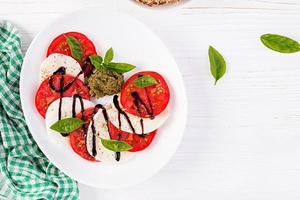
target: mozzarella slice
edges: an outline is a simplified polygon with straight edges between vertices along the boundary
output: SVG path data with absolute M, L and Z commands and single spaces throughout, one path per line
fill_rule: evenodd
M 169 114 L 167 109 L 165 109 L 162 113 L 158 115 L 153 119 L 147 118 L 143 118 L 127 113 L 126 114 L 128 115 L 130 122 L 135 130 L 136 135 L 137 134 L 141 134 L 143 133 L 141 123 L 141 119 L 143 119 L 144 132 L 145 134 L 150 133 L 158 128 L 163 125 L 168 118 Z M 108 113 L 110 121 L 115 127 L 119 127 L 119 113 L 117 109 L 113 103 L 112 102 L 109 106 Z M 124 115 L 121 114 L 120 117 L 121 125 L 120 129 L 125 132 L 134 133 Z M 122 108 L 120 103 L 119 103 L 121 108 Z
M 63 137 L 60 133 L 49 128 L 58 121 L 58 115 L 59 105 L 60 99 L 57 99 L 57 100 L 51 103 L 47 110 L 45 118 L 47 132 L 49 137 L 53 142 L 64 145 L 69 142 L 67 137 Z M 61 119 L 68 118 L 72 117 L 72 111 L 73 97 L 64 97 L 63 99 L 62 97 L 61 112 Z M 83 101 L 84 109 L 96 106 L 91 101 L 83 99 Z M 79 99 L 76 99 L 75 113 L 79 113 L 81 110 L 81 105 Z
M 40 82 L 41 82 L 51 76 L 55 71 L 61 67 L 65 67 L 66 71 L 66 75 L 67 74 L 74 76 L 74 77 L 78 75 L 81 71 L 82 70 L 80 64 L 73 58 L 72 57 L 57 53 L 54 53 L 50 55 L 42 62 L 40 69 Z M 82 73 L 79 77 L 80 80 L 84 81 L 84 76 Z
M 101 138 L 106 139 L 111 139 L 108 130 L 106 121 L 103 114 L 102 109 L 98 109 L 100 110 L 94 115 L 94 126 L 96 131 L 95 138 L 96 149 L 97 155 L 96 153 L 95 159 L 102 162 L 112 163 L 121 162 L 128 160 L 135 154 L 131 152 L 120 152 L 120 159 L 118 162 L 116 159 L 116 152 L 107 149 L 103 146 L 101 142 Z M 87 145 L 87 149 L 90 155 L 92 155 L 93 143 L 93 138 L 92 123 L 90 123 L 87 133 L 87 139 L 86 137 Z

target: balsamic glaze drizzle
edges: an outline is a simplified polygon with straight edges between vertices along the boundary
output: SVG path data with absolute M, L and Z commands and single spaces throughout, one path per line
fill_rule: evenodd
M 61 120 L 62 112 L 62 103 L 63 93 L 71 87 L 72 85 L 78 78 L 83 72 L 83 70 L 80 71 L 74 79 L 65 85 L 64 84 L 65 81 L 64 76 L 66 73 L 66 68 L 64 67 L 60 67 L 54 72 L 52 76 L 50 76 L 49 83 L 50 88 L 56 92 L 60 94 L 59 101 L 58 116 L 58 120 Z M 76 100 L 77 98 L 80 100 L 81 108 L 82 118 L 84 121 L 84 117 L 83 113 L 84 109 L 83 101 L 81 96 L 77 94 L 76 93 L 73 97 L 72 112 L 72 116 L 75 117 L 76 117 Z M 61 75 L 59 81 L 59 88 L 56 88 L 53 82 L 53 79 L 54 75 Z M 84 132 L 86 132 L 86 128 L 87 127 L 83 126 L 84 130 Z M 61 133 L 62 136 L 66 136 L 68 135 L 64 134 Z
M 132 98 L 133 96 L 135 106 L 136 106 L 138 113 L 140 114 L 141 112 L 139 107 L 140 107 L 141 104 L 145 109 L 147 113 L 150 117 L 150 119 L 154 119 L 152 104 L 151 105 L 150 100 L 147 93 L 147 96 L 150 107 L 150 110 L 145 103 L 141 98 L 138 93 L 138 92 L 135 91 L 131 93 Z
M 115 157 L 116 160 L 119 161 L 121 157 L 121 153 L 120 152 L 116 152 Z M 118 140 L 120 141 L 121 140 L 121 136 L 120 129 L 119 129 L 118 133 L 119 131 L 118 136 Z
M 119 152 L 115 152 L 115 157 L 116 161 L 120 161 L 121 157 L 121 153 Z
M 145 92 L 147 99 L 148 105 L 149 103 L 149 109 L 143 100 L 141 99 L 139 95 L 136 91 L 132 92 L 132 96 L 134 99 L 135 100 L 139 101 L 140 104 L 142 104 L 150 118 L 150 119 L 154 119 L 155 117 L 153 113 L 153 108 L 152 103 L 149 97 L 147 87 L 144 87 Z M 143 76 L 144 75 L 140 74 L 139 73 L 138 78 L 143 77 Z
M 58 112 L 58 120 L 61 120 L 61 111 L 62 101 L 63 89 L 64 83 L 64 79 L 63 75 L 67 72 L 66 71 L 65 67 L 61 67 L 57 69 L 50 78 L 49 81 L 50 88 L 54 90 L 54 91 L 59 93 L 60 95 L 59 107 Z M 60 88 L 56 89 L 53 83 L 53 75 L 57 75 L 57 74 L 61 75 L 61 78 L 59 83 L 59 87 Z M 65 136 L 64 134 L 61 135 Z
M 96 131 L 94 123 L 94 119 L 92 116 L 91 121 L 92 137 L 92 155 L 94 158 L 97 154 L 96 147 Z M 101 104 L 97 104 L 94 108 L 93 113 L 94 116 L 98 111 L 100 109 L 103 107 Z
M 133 92 L 132 95 L 132 96 L 134 100 L 134 104 L 139 115 L 140 117 L 141 115 L 141 113 L 139 99 L 141 99 L 136 97 L 139 97 L 137 92 Z M 142 135 L 144 135 L 144 127 L 143 118 L 141 118 L 140 121 L 140 123 L 142 131 Z
M 130 127 L 133 133 L 136 133 L 134 128 L 129 118 L 129 117 L 126 112 L 124 112 L 121 108 L 119 104 L 118 97 L 118 95 L 114 95 L 113 100 L 114 105 L 118 111 L 118 115 L 119 127 L 121 127 L 121 113 L 124 116 Z
M 66 74 L 66 68 L 65 67 L 61 67 L 57 69 L 53 74 L 53 75 L 60 74 Z
M 146 94 L 147 100 L 149 104 L 150 108 L 150 114 L 151 112 L 150 117 L 150 119 L 154 119 L 155 117 L 153 113 L 153 108 L 151 100 L 150 100 L 148 92 L 147 87 L 144 88 Z
M 64 77 L 62 76 L 60 80 L 60 88 L 59 92 L 60 96 L 59 106 L 58 115 L 58 120 L 61 120 L 61 113 L 62 99 L 63 93 L 62 89 L 64 84 Z
M 145 103 L 141 98 L 138 93 L 138 92 L 135 91 L 131 93 L 131 94 L 134 100 L 134 104 L 136 109 L 140 116 L 141 116 L 141 108 L 142 105 L 145 109 L 148 115 L 150 115 L 150 119 L 154 119 L 152 105 L 148 96 L 147 94 L 147 96 L 150 107 L 150 110 Z M 123 111 L 119 104 L 118 98 L 118 94 L 113 97 L 113 102 L 115 106 L 118 111 L 118 118 L 119 126 L 119 130 L 121 130 L 121 126 L 122 124 L 121 119 L 121 115 L 123 115 L 128 123 L 131 129 L 134 134 L 136 133 L 134 128 L 127 113 Z M 144 121 L 142 117 L 141 117 L 140 122 L 141 128 L 143 133 L 138 136 L 144 137 L 145 133 L 144 132 Z M 120 138 L 120 133 L 119 136 Z
M 79 99 L 81 108 L 81 115 L 82 113 L 81 118 L 83 120 L 85 119 L 84 114 L 84 105 L 82 97 L 78 94 L 74 94 L 76 95 L 73 95 L 72 111 L 72 117 L 75 118 L 76 116 L 76 103 L 77 101 L 75 100 Z
M 73 79 L 64 86 L 64 85 L 57 89 L 57 87 L 56 89 L 53 83 L 53 76 L 51 76 L 49 82 L 51 89 L 55 91 L 56 92 L 64 92 L 69 89 L 78 78 L 83 72 L 84 71 L 80 71 Z M 55 73 L 54 71 L 53 75 L 57 75 L 58 74 L 62 75 L 60 81 L 63 80 L 64 80 L 65 70 L 63 74 L 62 71 L 59 71 L 59 73 Z M 57 70 L 59 70 L 64 67 L 62 67 Z
M 84 106 L 83 99 L 80 95 L 76 94 L 73 96 L 72 109 L 72 117 L 75 118 L 76 116 L 76 105 L 77 101 L 75 100 L 79 99 L 80 104 L 81 108 L 81 120 L 85 121 L 84 110 L 85 110 Z M 87 127 L 86 125 L 82 125 L 82 128 L 83 130 L 85 136 L 87 132 Z
M 61 93 L 63 85 L 60 84 L 59 88 L 58 89 L 56 88 L 55 87 L 53 83 L 53 79 L 54 75 L 61 75 L 60 83 L 61 83 L 65 80 L 61 80 L 63 79 L 63 76 L 61 76 L 66 74 L 66 70 L 65 67 L 61 67 L 57 69 L 50 78 L 49 80 L 49 84 L 50 88 L 56 92 Z
M 102 113 L 106 122 L 107 130 L 108 128 L 109 137 L 112 138 L 111 135 L 109 128 L 109 119 L 106 108 L 102 105 L 101 104 L 97 104 L 94 109 L 93 114 L 94 116 L 98 111 L 100 108 L 102 111 Z M 92 122 L 91 126 L 92 130 L 92 154 L 94 158 L 97 154 L 96 147 L 96 129 L 94 123 L 94 118 L 92 118 Z M 116 161 L 120 161 L 121 155 L 121 153 L 119 152 L 115 152 L 115 157 Z
M 56 74 L 63 75 L 67 74 L 66 73 L 66 69 L 65 67 L 61 67 L 56 70 L 50 78 L 49 80 L 50 88 L 56 92 L 63 92 L 69 89 L 76 80 L 77 79 L 78 79 L 81 74 L 83 74 L 86 69 L 91 63 L 90 58 L 89 60 L 89 56 L 85 61 L 80 72 L 74 77 L 75 78 L 64 86 L 57 89 L 54 85 L 53 82 L 53 75 L 58 75 Z M 64 79 L 63 76 L 61 76 L 61 79 Z

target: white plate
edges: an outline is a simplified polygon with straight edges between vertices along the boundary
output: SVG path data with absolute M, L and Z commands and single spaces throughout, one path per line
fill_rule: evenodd
M 86 8 L 66 15 L 58 19 L 53 23 L 48 26 L 37 35 L 31 44 L 26 54 L 22 69 L 20 83 L 20 89 L 22 106 L 27 123 L 34 138 L 40 148 L 50 161 L 66 174 L 78 181 L 91 186 L 102 188 L 117 188 L 130 186 L 141 182 L 150 177 L 163 167 L 171 157 L 178 146 L 184 132 L 184 128 L 186 123 L 187 107 L 186 96 L 181 75 L 175 62 L 172 56 L 166 47 L 158 37 L 142 23 L 127 15 L 120 13 L 106 13 L 100 12 L 100 8 Z M 115 48 L 115 61 L 122 61 L 137 64 L 139 70 L 153 70 L 162 74 L 167 80 L 171 89 L 171 99 L 169 107 L 171 114 L 170 118 L 164 126 L 159 129 L 159 133 L 150 147 L 144 151 L 139 153 L 132 159 L 126 163 L 116 164 L 111 164 L 95 163 L 86 161 L 73 152 L 70 146 L 62 146 L 52 143 L 47 136 L 44 119 L 40 116 L 35 107 L 34 103 L 35 93 L 39 85 L 39 67 L 46 55 L 46 51 L 49 44 L 57 35 L 69 31 L 77 31 L 86 34 L 94 43 L 99 53 L 102 53 L 110 47 Z

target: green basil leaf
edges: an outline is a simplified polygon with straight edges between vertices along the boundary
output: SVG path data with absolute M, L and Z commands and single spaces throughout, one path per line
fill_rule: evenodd
M 294 53 L 300 51 L 300 46 L 298 42 L 292 39 L 281 35 L 271 34 L 265 34 L 260 37 L 261 42 L 267 47 L 272 50 L 277 51 L 281 53 Z
M 121 152 L 128 151 L 128 150 L 132 149 L 132 146 L 129 144 L 123 141 L 113 140 L 109 140 L 101 138 L 101 142 L 104 147 L 112 151 L 117 152 Z
M 215 86 L 217 82 L 225 73 L 226 71 L 226 63 L 223 57 L 216 49 L 211 46 L 209 48 L 209 57 L 211 73 L 215 79 Z
M 53 124 L 50 128 L 51 129 L 60 133 L 69 133 L 76 130 L 82 126 L 84 123 L 85 125 L 84 121 L 81 120 L 77 118 L 67 118 L 60 120 Z
M 157 80 L 151 76 L 147 75 L 143 75 L 145 76 L 142 76 L 138 78 L 133 81 L 133 84 L 138 87 L 146 87 L 158 84 Z
M 105 65 L 104 66 L 108 69 L 112 71 L 114 71 L 118 73 L 125 73 L 130 71 L 136 68 L 135 66 L 127 63 L 116 63 L 110 62 L 112 63 L 109 63 Z
M 114 55 L 113 49 L 111 47 L 106 53 L 104 59 L 104 63 L 106 64 L 110 63 L 113 59 Z
M 75 37 L 71 36 L 66 36 L 66 40 L 68 45 L 69 45 L 71 52 L 72 55 L 76 60 L 81 61 L 82 61 L 83 57 L 83 51 L 80 43 Z
M 101 56 L 94 54 L 96 55 L 93 55 L 89 56 L 89 58 L 93 66 L 97 69 L 101 69 L 102 67 L 103 58 Z

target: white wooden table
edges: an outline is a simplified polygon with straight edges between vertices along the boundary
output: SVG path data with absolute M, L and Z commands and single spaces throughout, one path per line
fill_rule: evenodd
M 180 200 L 185 199 L 224 200 L 279 200 L 284 199 L 295 200 L 300 198 L 300 54 L 285 55 L 270 51 L 262 46 L 259 40 L 260 35 L 267 32 L 283 34 L 300 40 L 300 2 L 296 0 L 192 0 L 178 8 L 165 10 L 149 10 L 127 2 L 130 0 L 0 0 L 0 18 L 10 20 L 18 26 L 23 36 L 24 52 L 37 32 L 55 18 L 69 11 L 86 6 L 100 5 L 104 7 L 108 6 L 131 14 L 150 26 L 163 40 L 174 55 L 179 65 L 185 81 L 189 103 L 189 117 L 186 132 L 180 147 L 170 162 L 162 171 L 146 182 L 135 187 L 119 190 L 100 190 L 80 185 L 80 199 L 121 200 L 131 199 L 152 200 Z M 210 43 L 222 52 L 228 63 L 228 72 L 215 87 L 208 66 L 207 50 Z

